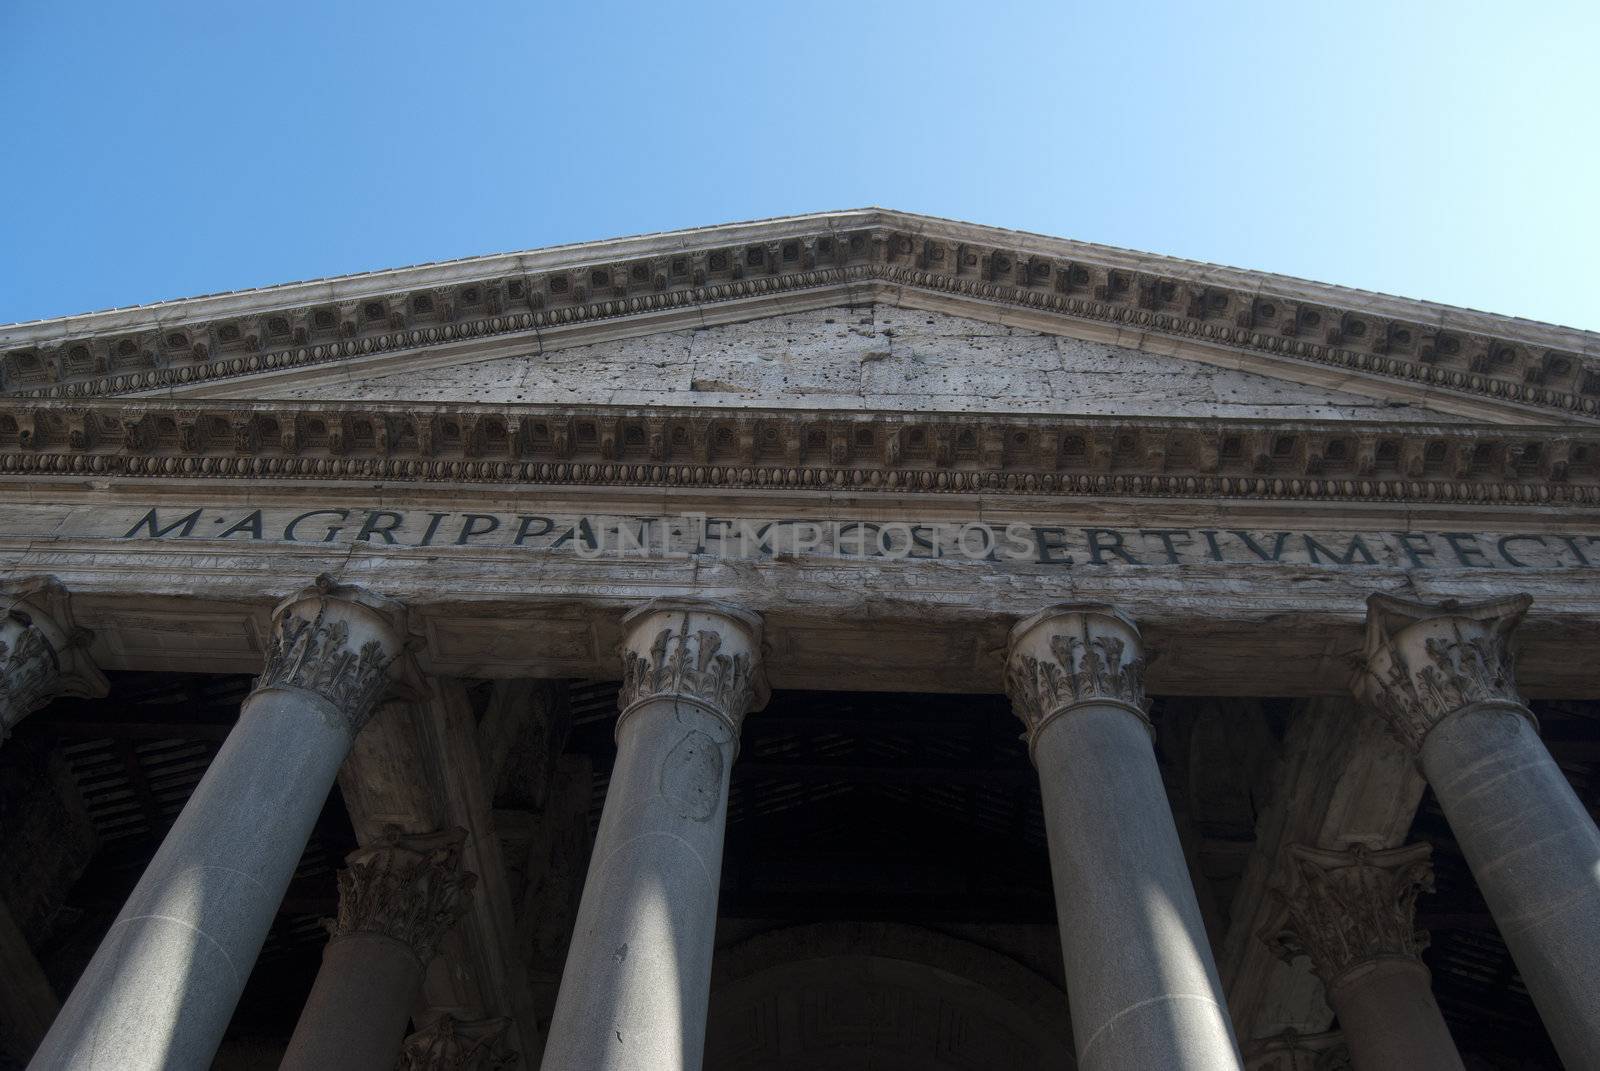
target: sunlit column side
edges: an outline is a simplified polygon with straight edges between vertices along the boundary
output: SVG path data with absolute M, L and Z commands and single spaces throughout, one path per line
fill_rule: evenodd
M 403 608 L 392 600 L 325 578 L 279 605 L 262 675 L 242 705 L 240 717 L 85 970 L 30 1067 L 143 1071 L 208 1068 L 340 764 L 386 688 L 405 637 Z
M 765 705 L 759 617 L 734 608 L 703 602 L 652 603 L 624 617 L 623 676 L 616 733 L 618 751 L 546 1048 L 544 1066 L 592 1071 L 698 1071 L 702 1062 L 730 772 L 744 715 Z
M 21 720 L 57 696 L 100 697 L 107 693 L 107 682 L 86 652 L 88 634 L 74 625 L 68 592 L 54 577 L 38 576 L 0 585 L 0 742 L 4 741 Z
M 349 1071 L 392 1071 L 401 1050 L 412 1006 L 439 941 L 465 911 L 476 876 L 461 870 L 461 852 L 464 830 L 420 836 L 392 836 L 350 854 L 339 876 L 339 908 L 318 974 L 279 1071 L 318 1071 L 334 1067 Z
M 1420 957 L 1428 935 L 1415 929 L 1415 902 L 1419 892 L 1432 889 L 1431 846 L 1422 843 L 1376 852 L 1357 846 L 1340 852 L 1293 844 L 1289 851 L 1291 874 L 1285 887 L 1276 891 L 1281 913 L 1263 937 L 1286 959 L 1307 955 L 1338 1018 L 1355 1071 L 1463 1071 L 1463 1064 L 1431 989 L 1430 974 Z
M 1109 605 L 1070 604 L 1050 608 L 1018 623 L 1011 633 L 1007 662 L 1007 689 L 1015 711 L 1027 727 L 1030 750 L 1040 779 L 1075 1042 L 1081 1071 L 1208 1070 L 1239 1068 L 1239 1056 L 1208 941 L 1155 756 L 1145 709 L 1141 637 L 1134 623 Z
M 1567 1067 L 1600 1067 L 1600 840 L 1600 832 L 1538 736 L 1535 719 L 1517 691 L 1510 638 L 1533 601 L 1527 595 L 1463 606 L 1450 600 L 1434 606 L 1375 594 L 1369 600 L 1364 662 L 1356 688 L 1417 755 L 1551 1037 Z

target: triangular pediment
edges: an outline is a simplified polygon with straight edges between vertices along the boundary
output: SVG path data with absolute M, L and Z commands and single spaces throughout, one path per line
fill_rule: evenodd
M 1600 335 L 1261 273 L 874 208 L 709 227 L 298 283 L 0 328 L 0 394 L 18 400 L 96 404 L 120 399 L 441 402 L 564 402 L 1040 413 L 1445 422 L 1529 428 L 1600 423 Z
M 1467 418 L 1416 403 L 1307 384 L 1179 356 L 930 310 L 873 303 L 828 307 L 711 326 L 686 326 L 600 342 L 539 348 L 503 356 L 408 362 L 399 370 L 369 365 L 364 375 L 298 375 L 239 385 L 237 395 L 259 401 L 519 405 L 759 407 L 849 411 L 998 413 L 1306 421 L 1460 422 Z

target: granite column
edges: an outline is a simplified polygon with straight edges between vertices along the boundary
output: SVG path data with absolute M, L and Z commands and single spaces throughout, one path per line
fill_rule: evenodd
M 1264 937 L 1285 959 L 1307 954 L 1339 1019 L 1355 1071 L 1463 1071 L 1463 1064 L 1430 987 L 1430 973 L 1419 957 L 1427 938 L 1413 926 L 1417 893 L 1432 888 L 1429 844 L 1416 844 L 1391 850 L 1370 851 L 1359 846 L 1340 852 L 1293 844 L 1289 850 L 1292 873 L 1285 887 L 1276 892 L 1282 908 L 1277 922 Z
M 278 606 L 262 675 L 242 706 L 240 717 L 77 983 L 29 1068 L 148 1071 L 208 1068 L 340 765 L 386 687 L 405 638 L 403 609 L 396 602 L 325 578 Z
M 698 1071 L 702 1061 L 730 772 L 744 714 L 765 704 L 759 618 L 734 608 L 706 603 L 658 601 L 624 617 L 623 676 L 616 733 L 618 750 L 546 1048 L 544 1066 L 592 1071 Z
M 1216 1071 L 1241 1065 L 1204 926 L 1155 756 L 1143 693 L 1144 658 L 1137 626 L 1113 607 L 1096 604 L 1070 604 L 1049 608 L 1017 624 L 1010 635 L 1006 685 L 1015 710 L 1027 728 L 1030 751 L 1039 772 L 1076 1047 L 1082 1071 L 1129 1071 L 1158 1067 L 1172 1071 Z
M 460 917 L 476 877 L 461 870 L 462 830 L 426 836 L 392 837 L 351 853 L 339 875 L 339 917 L 329 924 L 331 937 L 322 964 L 279 1071 L 318 1071 L 335 1066 L 349 1071 L 391 1071 L 400 1053 L 412 1007 L 438 942 Z
M 1450 601 L 1433 606 L 1375 594 L 1370 598 L 1363 668 L 1356 686 L 1415 752 L 1558 1052 L 1568 1067 L 1600 1067 L 1600 871 L 1600 831 L 1539 738 L 1535 718 L 1517 691 L 1510 638 L 1532 602 L 1527 595 L 1466 606 Z

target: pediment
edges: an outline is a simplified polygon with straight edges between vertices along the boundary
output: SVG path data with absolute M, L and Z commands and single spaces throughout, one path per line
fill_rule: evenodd
M 1305 421 L 1464 422 L 1470 418 L 1405 400 L 1312 385 L 1179 356 L 987 320 L 883 303 L 827 307 L 710 326 L 687 326 L 600 342 L 538 348 L 503 356 L 413 361 L 394 371 L 371 365 L 361 377 L 340 374 L 285 377 L 238 386 L 237 396 L 257 400 L 381 404 L 749 407 L 844 411 L 1051 414 L 1055 415 Z
M 864 209 L 688 230 L 385 271 L 0 327 L 0 395 L 19 401 L 357 399 L 391 391 L 433 392 L 437 399 L 491 400 L 518 383 L 528 389 L 625 404 L 672 393 L 671 404 L 820 405 L 826 408 L 923 405 L 959 410 L 999 403 L 1001 411 L 1122 414 L 1269 412 L 1294 419 L 1425 419 L 1518 427 L 1600 424 L 1600 335 L 1266 274 L 878 209 Z M 819 335 L 791 345 L 789 329 L 810 331 L 833 311 L 869 307 L 873 324 L 903 318 L 902 344 L 845 335 L 842 350 Z M 966 342 L 932 353 L 933 337 L 948 328 Z

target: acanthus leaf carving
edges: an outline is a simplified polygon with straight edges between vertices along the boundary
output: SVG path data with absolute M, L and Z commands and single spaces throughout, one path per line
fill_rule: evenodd
M 1260 936 L 1275 953 L 1288 962 L 1301 954 L 1309 957 L 1313 970 L 1331 992 L 1355 968 L 1383 959 L 1414 961 L 1420 965 L 1420 956 L 1428 944 L 1428 934 L 1415 928 L 1415 904 L 1419 893 L 1433 891 L 1430 844 L 1418 843 L 1399 848 L 1375 851 L 1359 845 L 1338 852 L 1301 845 L 1289 846 L 1289 879 L 1272 892 L 1280 909 Z
M 1013 628 L 1006 670 L 1006 688 L 1016 714 L 1023 720 L 1031 740 L 1052 718 L 1086 702 L 1112 702 L 1143 717 L 1147 703 L 1144 692 L 1145 661 L 1137 626 L 1110 606 L 1070 604 L 1042 611 Z
M 1397 736 L 1414 751 L 1419 750 L 1429 731 L 1448 715 L 1471 705 L 1490 704 L 1533 720 L 1518 691 L 1515 678 L 1512 634 L 1533 601 L 1526 595 L 1465 606 L 1450 601 L 1433 606 L 1375 594 L 1369 599 L 1366 641 L 1355 689 L 1389 724 Z
M 698 604 L 642 607 L 622 651 L 623 678 L 618 705 L 624 716 L 639 704 L 656 699 L 687 700 L 712 711 L 737 731 L 746 713 L 765 702 L 765 685 L 759 671 L 760 628 L 745 614 L 724 609 L 707 609 Z
M 334 940 L 360 934 L 390 937 L 409 946 L 424 966 L 433 958 L 439 941 L 468 907 L 468 895 L 476 884 L 477 876 L 462 870 L 461 859 L 465 830 L 457 829 L 427 836 L 405 837 L 392 830 L 377 844 L 351 852 L 338 876 L 339 904 L 337 919 L 324 922 Z
M 262 672 L 255 682 L 255 689 L 294 688 L 312 692 L 329 702 L 353 736 L 364 724 L 391 683 L 391 671 L 403 647 L 403 613 L 398 604 L 350 585 L 338 585 L 325 575 L 311 588 L 283 603 L 276 614 Z

